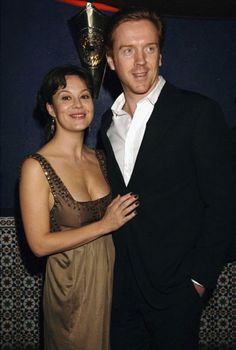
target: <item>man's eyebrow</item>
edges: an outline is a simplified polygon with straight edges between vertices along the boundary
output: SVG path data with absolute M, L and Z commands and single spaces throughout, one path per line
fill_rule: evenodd
M 119 48 L 119 49 L 129 47 L 133 47 L 136 45 L 132 44 L 124 44 L 126 45 L 121 45 Z M 159 43 L 157 42 L 151 42 L 146 44 L 145 45 L 145 46 L 154 45 L 159 46 Z

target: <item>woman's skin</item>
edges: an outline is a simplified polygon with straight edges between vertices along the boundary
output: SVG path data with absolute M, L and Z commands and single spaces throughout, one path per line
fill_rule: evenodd
M 84 133 L 91 123 L 94 110 L 92 97 L 84 81 L 75 75 L 66 76 L 66 86 L 57 90 L 53 97 L 52 104 L 47 104 L 47 109 L 50 115 L 55 118 L 56 128 L 55 136 L 37 152 L 47 159 L 63 182 L 75 200 L 81 202 L 92 201 L 104 197 L 110 193 L 110 188 L 103 175 L 94 150 L 90 149 L 84 145 Z M 50 232 L 50 211 L 54 204 L 54 199 L 45 176 L 39 163 L 31 157 L 23 161 L 20 184 L 20 204 L 26 237 L 30 247 L 36 256 L 44 256 L 72 249 L 89 242 L 116 230 L 130 220 L 136 215 L 136 209 L 139 204 L 136 195 L 129 193 L 123 196 L 118 195 L 109 205 L 103 217 L 98 221 L 78 228 L 55 232 Z

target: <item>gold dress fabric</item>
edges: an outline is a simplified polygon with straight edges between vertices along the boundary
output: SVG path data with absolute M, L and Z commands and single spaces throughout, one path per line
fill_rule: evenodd
M 44 288 L 44 336 L 45 350 L 109 350 L 109 330 L 114 257 L 114 248 L 111 235 L 107 235 L 71 250 L 49 256 L 47 260 Z M 84 202 L 75 201 L 61 180 L 46 159 L 38 154 L 32 154 L 31 157 L 39 161 L 49 183 L 51 191 L 54 197 L 55 204 L 50 213 L 51 231 L 57 231 L 80 227 L 98 220 L 102 217 L 111 199 L 111 194 L 97 200 Z M 106 172 L 103 153 L 95 151 L 105 178 Z

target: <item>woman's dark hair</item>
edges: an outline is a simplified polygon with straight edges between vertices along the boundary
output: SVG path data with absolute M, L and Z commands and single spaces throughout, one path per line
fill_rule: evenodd
M 163 23 L 160 18 L 155 11 L 148 8 L 135 6 L 133 7 L 126 8 L 116 13 L 111 17 L 109 21 L 106 29 L 105 40 L 105 46 L 107 54 L 111 54 L 113 46 L 113 34 L 117 27 L 121 24 L 125 22 L 134 21 L 147 20 L 153 23 L 157 30 L 158 36 L 158 42 L 161 51 L 163 45 L 164 33 Z
M 47 141 L 51 139 L 54 135 L 55 131 L 51 133 L 51 127 L 53 120 L 47 110 L 46 105 L 47 103 L 52 104 L 52 100 L 53 96 L 59 88 L 66 88 L 66 76 L 70 76 L 74 75 L 79 77 L 80 79 L 84 81 L 86 85 L 92 96 L 93 96 L 93 83 L 88 71 L 87 72 L 84 68 L 73 65 L 65 65 L 63 66 L 59 66 L 52 69 L 47 73 L 43 80 L 40 88 L 37 94 L 36 101 L 36 105 L 34 111 L 34 117 L 45 130 L 46 138 Z

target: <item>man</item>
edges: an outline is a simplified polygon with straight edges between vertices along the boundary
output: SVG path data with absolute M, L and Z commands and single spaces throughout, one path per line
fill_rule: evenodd
M 178 89 L 167 82 L 159 74 L 162 58 L 161 51 L 163 31 L 162 23 L 155 13 L 145 9 L 131 8 L 115 14 L 111 20 L 107 33 L 107 59 L 109 67 L 117 73 L 124 92 L 117 98 L 110 110 L 104 114 L 101 129 L 101 139 L 107 155 L 108 175 L 114 194 L 130 191 L 138 195 L 140 204 L 136 218 L 113 235 L 116 249 L 116 256 L 111 327 L 111 350 L 159 349 L 164 350 L 197 350 L 200 318 L 206 292 L 214 287 L 224 262 L 226 252 L 235 229 L 236 189 L 228 133 L 221 110 L 216 103 L 207 98 L 194 93 Z

